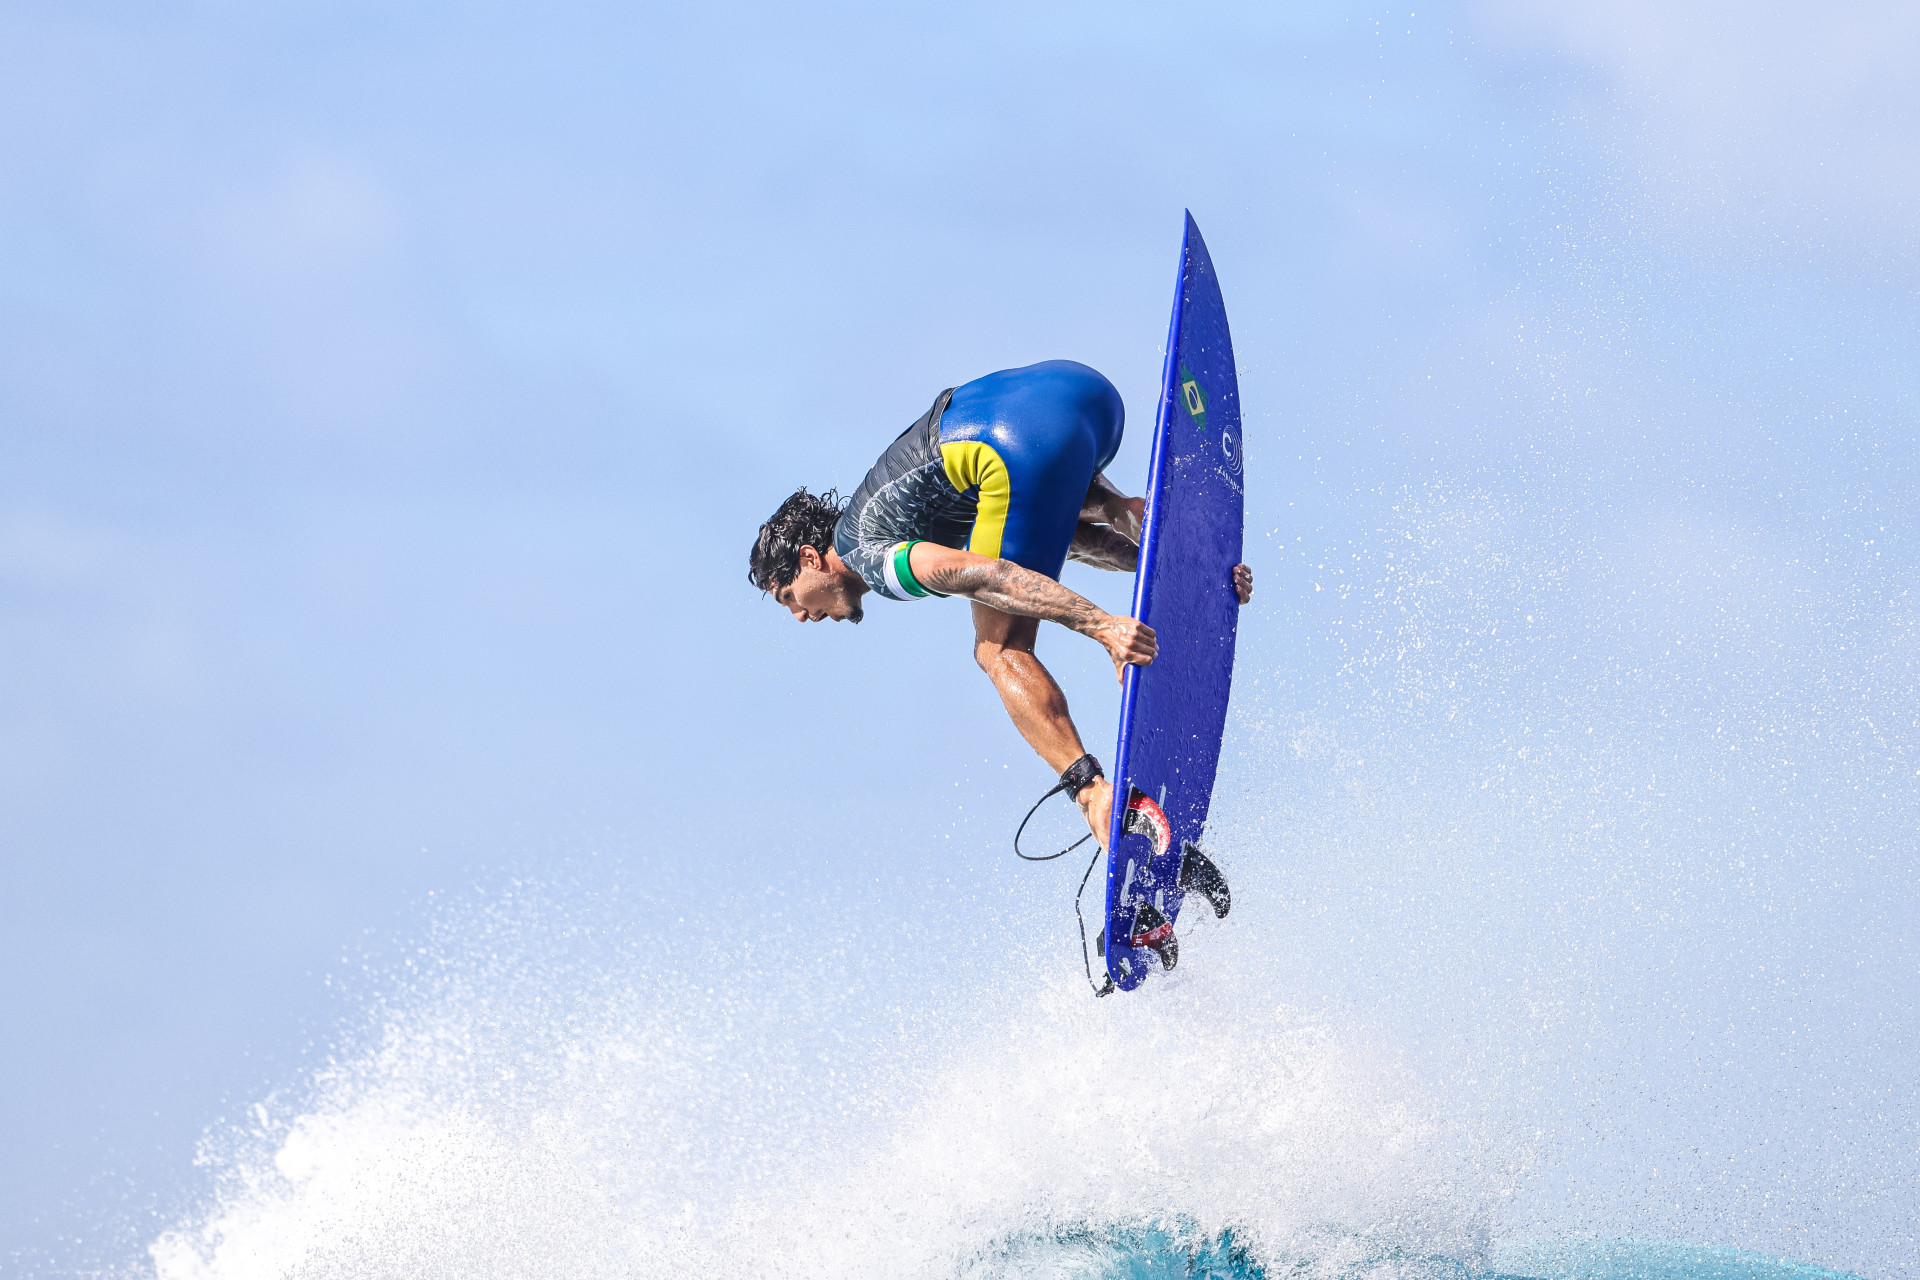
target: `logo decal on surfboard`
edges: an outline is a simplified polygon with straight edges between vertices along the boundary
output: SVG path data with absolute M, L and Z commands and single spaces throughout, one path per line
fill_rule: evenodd
M 1181 393 L 1184 405 L 1188 413 L 1202 430 L 1206 429 L 1206 403 L 1198 382 L 1183 364 L 1180 369 Z
M 1237 475 L 1242 472 L 1243 466 L 1239 448 L 1233 434 L 1230 430 L 1223 429 L 1221 436 L 1221 446 L 1226 458 L 1227 467 L 1233 475 Z

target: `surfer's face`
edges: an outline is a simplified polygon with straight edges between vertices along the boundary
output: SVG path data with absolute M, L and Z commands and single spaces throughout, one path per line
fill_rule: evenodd
M 813 547 L 802 547 L 801 566 L 793 581 L 772 593 L 775 600 L 801 622 L 826 620 L 860 622 L 865 614 L 860 601 L 861 585 L 856 575 L 844 570 L 837 572 L 825 562 Z

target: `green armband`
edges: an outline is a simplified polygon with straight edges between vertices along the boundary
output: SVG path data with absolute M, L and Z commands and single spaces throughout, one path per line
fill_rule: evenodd
M 889 554 L 885 562 L 885 575 L 889 585 L 898 596 L 924 599 L 928 595 L 945 598 L 945 594 L 933 590 L 920 583 L 912 572 L 910 565 L 910 555 L 912 547 L 919 544 L 917 540 L 898 544 Z

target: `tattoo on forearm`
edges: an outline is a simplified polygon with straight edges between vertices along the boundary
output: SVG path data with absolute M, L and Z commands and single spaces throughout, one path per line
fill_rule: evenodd
M 1104 615 L 1094 604 L 1049 578 L 1005 560 L 973 561 L 962 566 L 933 572 L 923 580 L 927 586 L 950 596 L 963 596 L 1006 613 L 1054 621 L 1077 631 L 1084 631 L 1098 623 Z

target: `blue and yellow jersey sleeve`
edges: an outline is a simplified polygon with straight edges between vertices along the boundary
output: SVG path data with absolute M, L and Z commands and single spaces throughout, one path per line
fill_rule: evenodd
M 1057 579 L 1071 544 L 1090 483 L 1119 447 L 1124 413 L 1117 390 L 1095 370 L 1070 361 L 1053 361 L 997 373 L 942 393 L 931 409 L 897 438 L 868 473 L 836 528 L 834 549 L 873 591 L 887 599 L 904 600 L 936 595 L 914 579 L 907 561 L 913 544 L 923 541 L 1010 561 Z
M 977 554 L 996 558 L 1000 556 L 1012 494 L 1011 475 L 1002 457 L 991 444 L 979 439 L 942 443 L 941 451 L 944 474 L 956 492 L 975 497 L 976 513 L 967 548 Z

